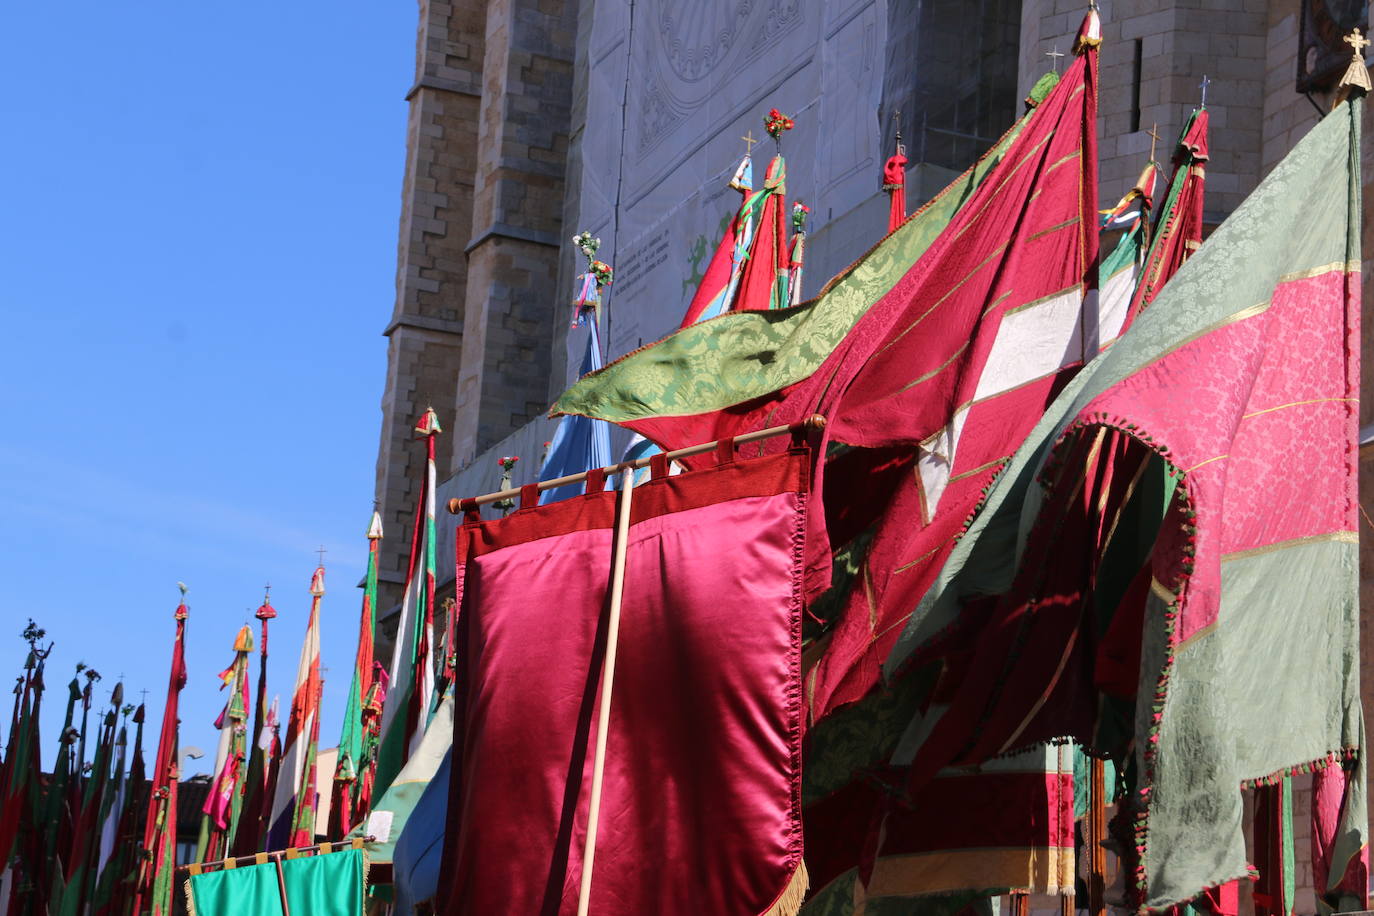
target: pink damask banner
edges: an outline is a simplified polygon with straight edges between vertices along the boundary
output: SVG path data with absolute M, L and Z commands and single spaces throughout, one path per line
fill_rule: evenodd
M 724 454 L 719 466 L 655 479 L 635 488 L 590 911 L 605 916 L 795 913 L 805 883 L 799 813 L 801 572 L 810 457 L 804 448 L 751 461 Z M 586 495 L 536 508 L 533 498 L 504 520 L 465 522 L 458 535 L 460 666 L 445 867 L 439 913 L 573 914 L 576 908 L 590 793 L 598 688 L 602 672 L 617 495 L 591 480 Z

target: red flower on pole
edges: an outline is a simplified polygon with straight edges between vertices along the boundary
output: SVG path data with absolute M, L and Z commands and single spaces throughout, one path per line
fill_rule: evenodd
M 794 128 L 795 124 L 793 119 L 781 113 L 777 108 L 772 108 L 764 119 L 765 131 L 777 142 L 780 138 L 782 133 Z

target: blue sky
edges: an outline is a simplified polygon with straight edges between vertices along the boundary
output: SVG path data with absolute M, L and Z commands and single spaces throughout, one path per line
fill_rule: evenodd
M 414 3 L 163 3 L 11 5 L 0 29 L 0 306 L 5 332 L 0 338 L 0 572 L 6 587 L 0 610 L 0 674 L 18 675 L 26 648 L 17 636 L 29 616 L 57 643 L 49 663 L 44 752 L 51 761 L 67 682 L 77 660 L 100 670 L 102 703 L 121 671 L 133 701 L 147 688 L 150 713 L 144 754 L 154 754 L 168 674 L 178 579 L 189 584 L 188 683 L 181 696 L 182 743 L 214 751 L 213 721 L 223 701 L 216 675 L 231 662 L 233 637 L 271 582 L 275 607 L 268 686 L 289 706 L 318 545 L 327 548 L 322 653 L 327 679 L 321 745 L 335 744 L 353 659 L 380 419 L 387 342 L 380 335 L 392 307 L 407 105 L 402 98 L 413 77 L 416 10 Z

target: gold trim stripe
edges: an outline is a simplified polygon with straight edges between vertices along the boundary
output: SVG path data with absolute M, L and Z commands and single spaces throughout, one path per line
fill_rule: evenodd
M 1184 469 L 1184 473 L 1190 473 L 1208 464 L 1225 459 L 1229 457 L 1229 453 L 1225 453 L 1202 461 L 1190 467 Z
M 1042 237 L 1056 232 L 1065 228 L 1076 226 L 1080 223 L 1080 217 L 1075 217 L 1061 223 L 1039 231 L 1028 237 L 1027 243 L 1034 241 Z
M 1242 420 L 1248 419 L 1265 414 L 1293 407 L 1320 403 L 1341 402 L 1348 402 L 1357 403 L 1359 398 L 1334 397 L 1330 398 L 1322 398 L 1291 402 L 1250 412 L 1243 415 Z
M 939 366 L 920 376 L 899 389 L 897 393 L 905 392 L 918 385 L 938 375 L 946 369 L 966 351 L 970 342 L 966 341 L 963 345 L 958 348 L 946 361 Z
M 895 345 L 905 336 L 913 330 L 926 318 L 979 272 L 1007 249 L 1009 242 L 1004 242 L 996 248 L 981 262 L 910 324 L 885 345 L 874 353 L 874 357 L 880 355 Z
M 1271 302 L 1265 301 L 1242 309 L 1205 328 L 1198 331 L 1170 345 L 1168 349 L 1137 367 L 1132 373 L 1137 373 L 1166 358 L 1191 343 L 1216 331 L 1231 324 L 1261 315 L 1270 308 Z
M 1319 543 L 1358 543 L 1359 539 L 1358 532 L 1343 530 L 1322 534 L 1300 537 L 1239 551 L 1223 554 L 1220 561 L 1223 563 L 1250 558 L 1281 550 Z
M 963 472 L 948 479 L 945 485 L 961 480 L 979 473 L 1007 461 L 1010 456 L 1003 456 L 992 460 L 980 466 Z
M 1360 262 L 1353 260 L 1349 261 L 1337 261 L 1304 270 L 1286 274 L 1280 276 L 1277 282 L 1281 284 L 1320 276 L 1335 271 L 1358 274 L 1361 269 Z

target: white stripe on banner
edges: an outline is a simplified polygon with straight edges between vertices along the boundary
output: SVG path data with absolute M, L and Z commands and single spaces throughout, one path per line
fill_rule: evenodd
M 1133 261 L 1124 268 L 1106 279 L 1102 286 L 1099 314 L 1099 349 L 1107 346 L 1120 336 L 1134 291 L 1138 274 L 1137 264 Z
M 974 403 L 986 400 L 1052 374 L 1067 366 L 1085 360 L 1084 323 L 1095 325 L 1097 298 L 1095 291 L 1090 292 L 1086 302 L 1079 287 L 1022 307 L 1003 316 L 975 392 Z M 958 443 L 970 409 L 968 404 L 958 409 L 945 428 L 921 445 L 918 470 L 925 496 L 927 521 L 932 517 L 953 472 Z
M 1083 297 L 1079 288 L 1075 288 L 1004 315 L 987 359 L 974 396 L 975 401 L 983 400 L 1046 376 L 1063 367 L 1083 360 L 1082 329 Z

